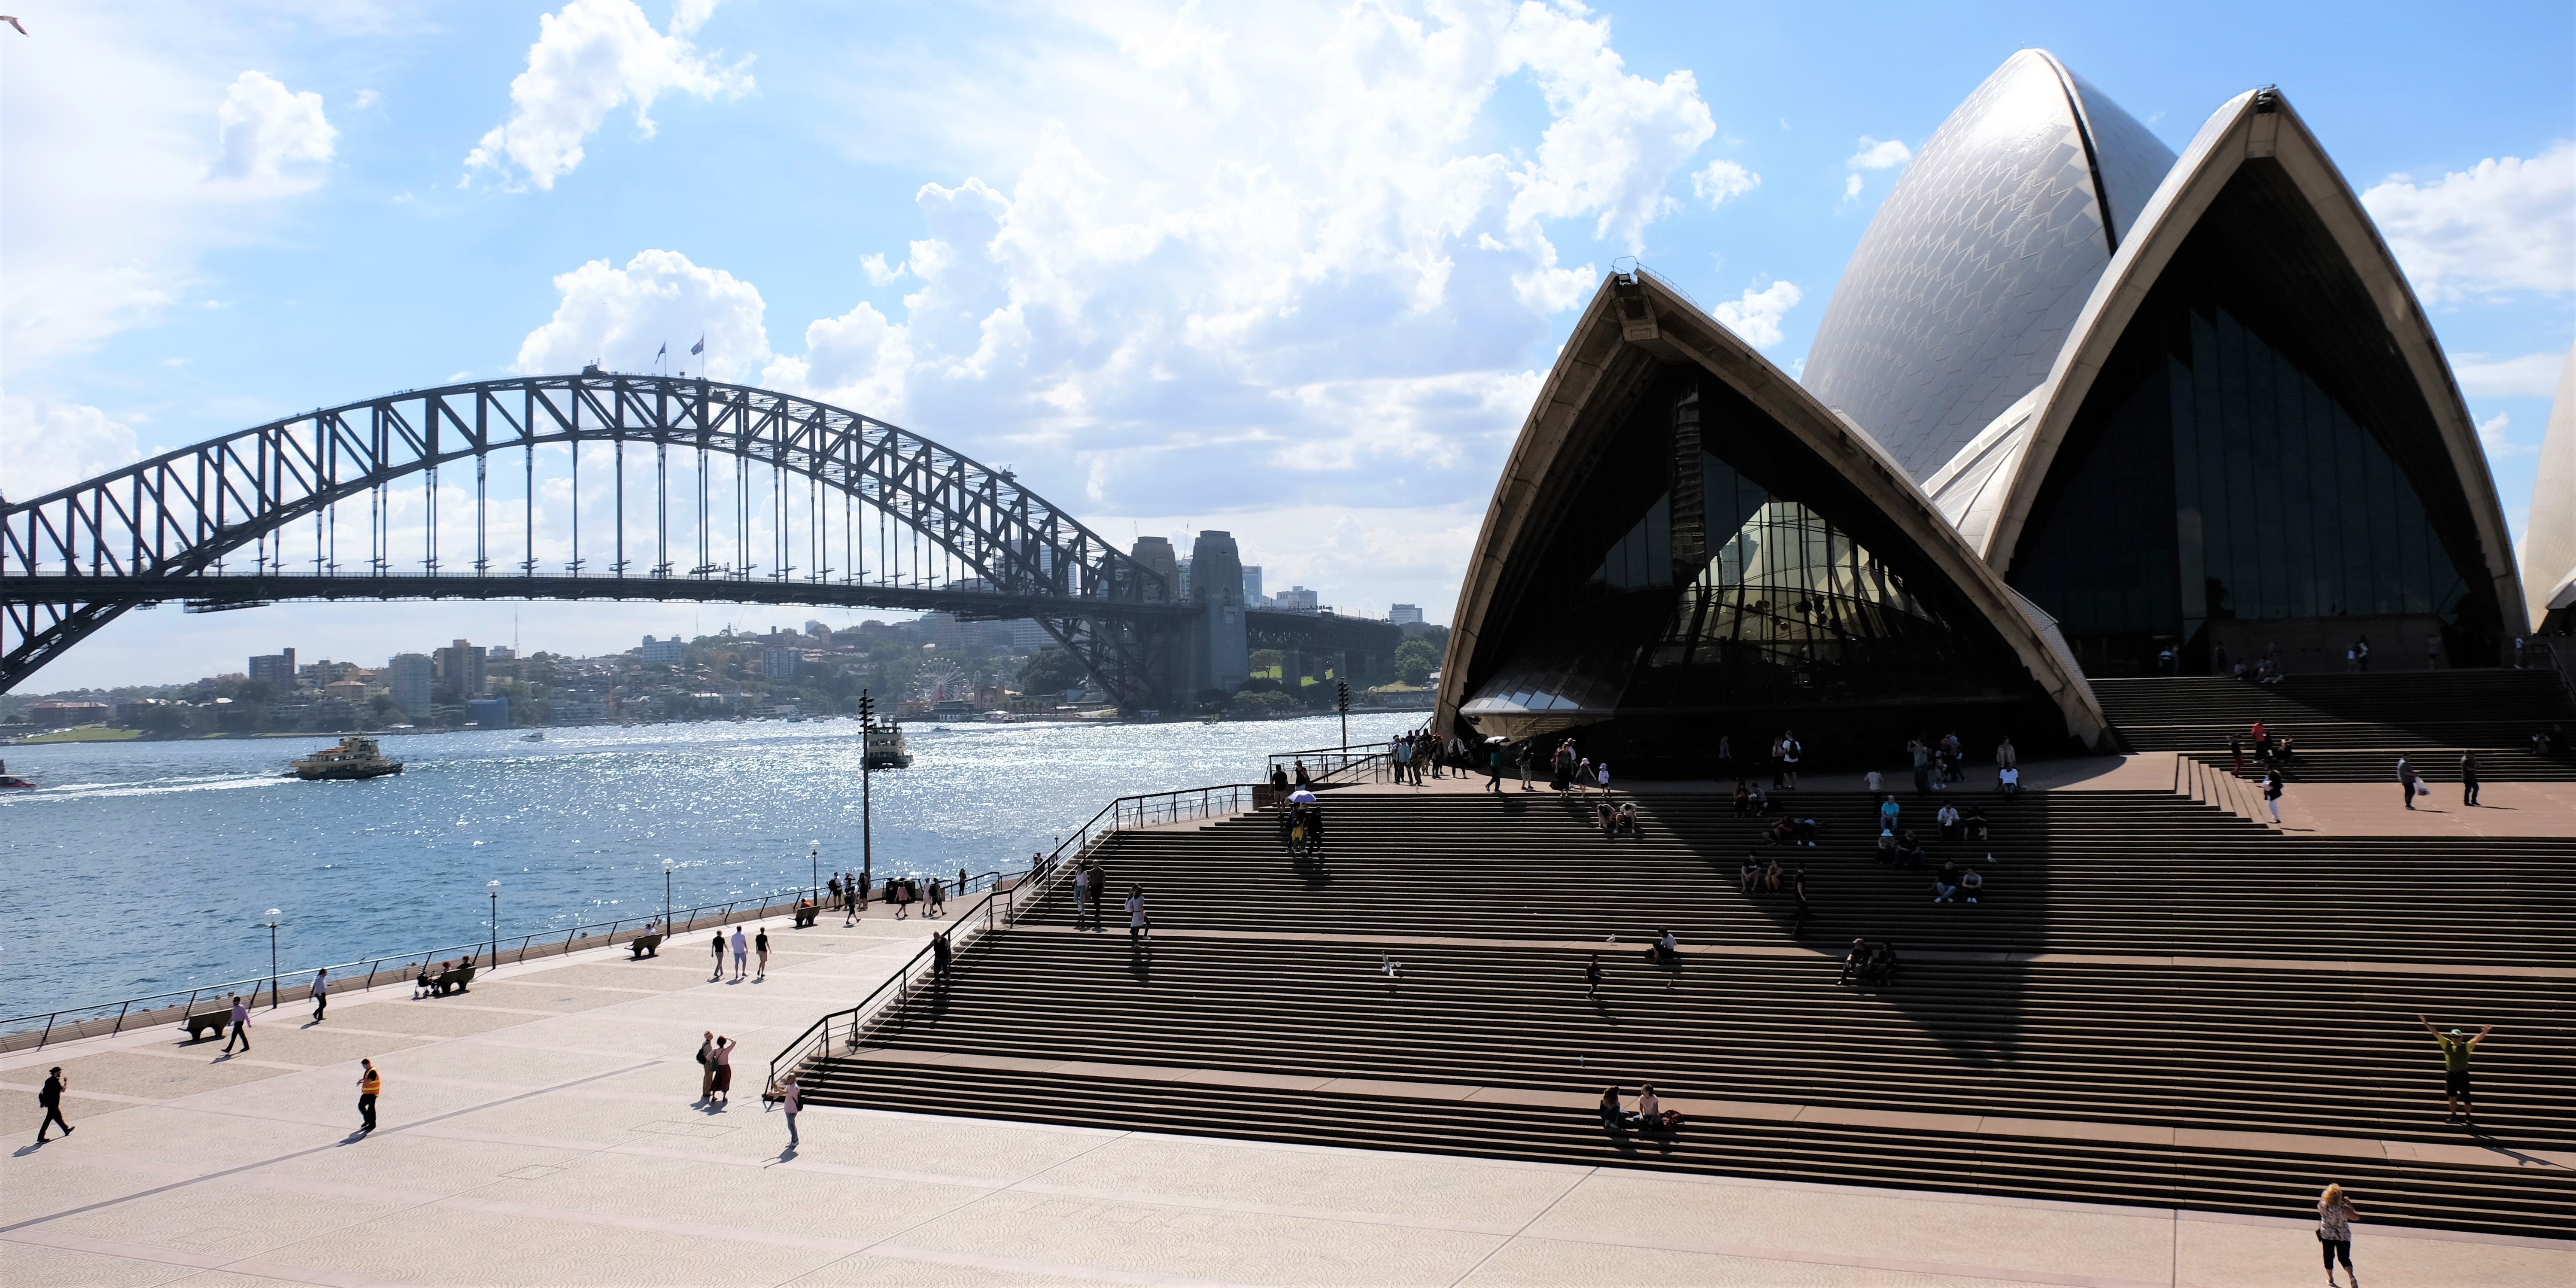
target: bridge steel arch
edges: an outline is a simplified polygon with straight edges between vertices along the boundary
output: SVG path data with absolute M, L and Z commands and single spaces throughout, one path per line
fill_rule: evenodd
M 538 376 L 413 390 L 287 417 L 149 459 L 28 501 L 0 500 L 0 691 L 6 691 L 131 607 L 180 599 L 193 609 L 246 606 L 290 598 L 604 598 L 945 608 L 969 617 L 1032 617 L 1074 654 L 1122 707 L 1166 705 L 1176 640 L 1188 614 L 1161 577 L 1002 471 L 886 422 L 798 396 L 697 378 L 618 374 L 590 368 L 577 375 Z M 944 550 L 968 577 L 865 580 L 864 552 L 834 570 L 829 516 L 809 503 L 809 531 L 791 542 L 792 497 L 775 488 L 767 570 L 747 556 L 757 523 L 738 494 L 736 562 L 715 563 L 704 465 L 697 470 L 696 560 L 683 572 L 669 544 L 668 453 L 675 448 L 724 457 L 759 466 L 844 498 L 844 551 L 851 549 L 851 500 Z M 543 575 L 535 551 L 536 449 L 561 444 L 573 449 L 575 550 L 558 575 Z M 579 448 L 594 443 L 617 445 L 617 556 L 604 571 L 588 570 L 579 554 Z M 486 511 L 491 458 L 526 452 L 526 493 L 510 502 L 528 506 L 524 557 L 495 576 Z M 468 572 L 438 567 L 437 471 L 462 463 L 475 469 L 475 553 Z M 642 572 L 626 553 L 626 445 L 650 446 L 656 465 L 657 558 Z M 426 473 L 422 571 L 396 572 L 389 558 L 387 486 Z M 337 527 L 342 504 L 369 496 L 370 554 L 362 571 L 339 561 Z M 311 572 L 290 572 L 281 534 L 306 519 L 318 527 Z M 251 572 L 231 571 L 229 558 L 252 550 Z

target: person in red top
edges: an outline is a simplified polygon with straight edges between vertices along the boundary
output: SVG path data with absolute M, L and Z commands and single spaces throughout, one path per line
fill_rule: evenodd
M 2257 757 L 2267 756 L 2269 749 L 2268 733 L 2262 721 L 2258 720 L 2251 725 L 2250 734 Z

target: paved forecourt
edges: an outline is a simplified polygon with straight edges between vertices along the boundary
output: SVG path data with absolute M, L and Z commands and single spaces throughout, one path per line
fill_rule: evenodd
M 1535 1285 L 1594 1283 L 2260 1285 L 2313 1283 L 2317 1245 L 2299 1221 L 1263 1144 L 974 1119 L 815 1108 L 801 1118 L 805 1148 L 786 1154 L 784 1121 L 758 1101 L 766 1061 L 819 1016 L 863 996 L 938 925 L 877 912 L 854 928 L 770 926 L 776 950 L 765 982 L 709 982 L 702 939 L 641 963 L 604 949 L 497 971 L 463 996 L 414 1002 L 402 988 L 340 998 L 318 1027 L 302 1007 L 259 1012 L 247 1056 L 165 1030 L 91 1039 L 0 1058 L 5 1124 L 21 1138 L 0 1164 L 0 1281 L 10 1285 L 505 1284 L 1361 1283 Z M 2380 1284 L 2507 1285 L 2576 1282 L 2576 1244 L 2362 1227 L 2355 1258 Z M 699 1107 L 693 1053 L 707 1028 L 741 1043 L 733 1105 Z M 54 1063 L 69 1073 L 75 1137 L 33 1147 L 35 1086 Z M 355 1136 L 357 1059 L 385 1070 L 380 1131 Z

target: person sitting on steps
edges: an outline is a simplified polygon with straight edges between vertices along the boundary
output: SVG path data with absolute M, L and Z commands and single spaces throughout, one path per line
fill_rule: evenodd
M 1779 860 L 1775 855 L 1769 862 L 1763 873 L 1763 887 L 1766 891 L 1777 892 L 1781 888 L 1784 872 Z
M 1977 904 L 1984 885 L 1984 879 L 1978 871 L 1971 867 L 1963 870 L 1960 875 L 1958 884 L 1960 893 L 1965 903 Z
M 1949 902 L 1959 891 L 1959 878 L 1954 861 L 1945 861 L 1933 877 L 1934 903 Z
M 1901 834 L 1895 846 L 1894 855 L 1896 860 L 1909 866 L 1926 866 L 1929 859 L 1928 852 L 1909 829 Z
M 1615 830 L 1619 834 L 1634 838 L 1641 836 L 1638 812 L 1634 801 L 1627 801 L 1620 805 L 1615 821 Z
M 1981 845 L 1987 842 L 1990 832 L 1990 825 L 1979 807 L 1971 806 L 1961 823 L 1963 837 L 1968 843 Z
M 1753 852 L 1747 851 L 1739 870 L 1739 888 L 1744 893 L 1752 893 L 1760 870 L 1760 866 Z
M 1784 816 L 1773 824 L 1766 834 L 1771 845 L 1786 845 L 1794 842 L 1797 829 L 1795 820 Z

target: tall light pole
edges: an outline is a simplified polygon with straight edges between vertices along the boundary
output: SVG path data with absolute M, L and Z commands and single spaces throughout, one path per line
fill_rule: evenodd
M 1341 730 L 1341 749 L 1346 760 L 1349 745 L 1347 721 L 1349 709 L 1349 687 L 1346 681 L 1337 680 L 1337 708 L 1340 716 Z
M 498 935 L 497 902 L 501 882 L 495 879 L 487 883 L 487 888 L 491 902 L 491 929 L 492 937 L 490 967 L 497 970 L 497 951 Z
M 871 781 L 873 718 L 874 703 L 869 691 L 863 688 L 859 701 L 863 724 L 862 743 L 863 859 L 860 887 L 862 899 L 872 886 L 872 805 L 870 787 Z
M 819 877 L 819 839 L 812 841 L 812 848 L 809 858 L 812 884 L 810 898 L 819 908 L 821 896 Z
M 278 1005 L 278 978 L 279 974 L 278 961 L 277 932 L 281 917 L 280 909 L 272 907 L 265 912 L 265 923 L 271 932 L 272 954 L 271 1005 L 274 1010 Z
M 672 876 L 675 866 L 675 862 L 665 857 L 661 864 L 666 883 L 665 913 L 662 924 L 663 933 L 667 936 L 672 932 Z

